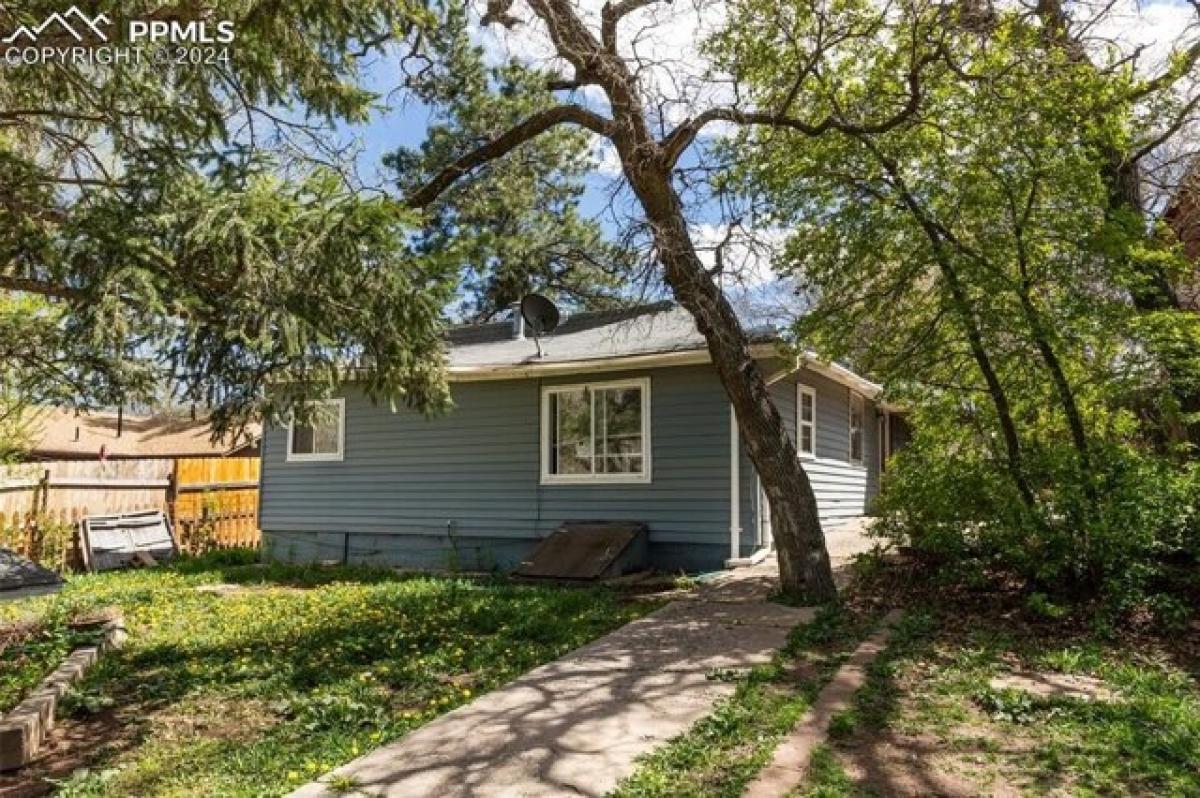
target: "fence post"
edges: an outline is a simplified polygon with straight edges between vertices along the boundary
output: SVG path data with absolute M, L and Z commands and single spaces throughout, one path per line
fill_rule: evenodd
M 26 535 L 25 556 L 35 561 L 40 561 L 42 557 L 43 524 L 48 504 L 50 469 L 46 468 L 43 473 L 33 494 L 33 500 L 27 523 Z
M 177 523 L 177 517 L 176 506 L 179 490 L 179 461 L 177 458 L 172 461 L 172 471 L 168 478 L 167 494 L 166 496 L 167 512 L 173 526 Z
M 48 507 L 48 499 L 49 495 L 51 470 L 47 467 L 43 472 L 42 476 L 39 482 L 40 498 L 40 507 L 39 505 L 38 494 L 35 490 L 35 510 L 41 514 L 45 513 Z

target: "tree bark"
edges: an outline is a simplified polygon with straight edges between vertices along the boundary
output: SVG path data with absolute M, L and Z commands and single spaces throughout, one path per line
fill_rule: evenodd
M 530 0 L 531 9 L 545 22 L 559 53 L 573 64 L 577 74 L 591 75 L 607 96 L 612 108 L 612 124 L 606 131 L 620 157 L 624 173 L 648 221 L 667 284 L 680 304 L 691 313 L 704 340 L 722 385 L 729 398 L 750 459 L 756 469 L 772 507 L 780 567 L 781 589 L 787 595 L 831 602 L 837 595 L 812 488 L 770 395 L 765 378 L 750 352 L 747 338 L 735 312 L 698 257 L 671 174 L 678 148 L 665 146 L 653 136 L 638 95 L 636 79 L 614 48 L 604 46 L 581 21 L 568 0 Z M 607 24 L 610 44 L 620 17 L 614 6 Z
M 751 355 L 743 329 L 730 304 L 707 273 L 694 248 L 678 198 L 667 173 L 629 176 L 649 221 L 667 281 L 679 303 L 691 313 L 707 343 L 710 356 L 733 407 L 748 454 L 755 467 L 772 508 L 772 527 L 777 539 L 781 587 L 786 594 L 825 602 L 837 598 L 813 489 L 770 393 L 762 371 Z
M 734 310 L 697 255 L 672 176 L 673 153 L 654 138 L 636 99 L 634 80 L 621 60 L 613 58 L 602 73 L 610 76 L 604 83 L 613 107 L 613 142 L 620 156 L 624 173 L 647 218 L 666 282 L 681 305 L 690 312 L 706 342 L 710 357 L 732 406 L 749 457 L 758 474 L 772 508 L 772 524 L 776 535 L 782 592 L 788 595 L 822 602 L 835 600 L 837 595 L 813 489 L 770 394 L 764 375 L 749 351 L 748 340 Z
M 1094 504 L 1097 499 L 1094 483 L 1089 443 L 1076 396 L 1052 342 L 1044 321 L 1034 302 L 1027 269 L 1022 255 L 1021 260 L 1021 279 L 1018 284 L 1018 297 L 1035 345 L 1043 362 L 1050 374 L 1065 416 L 1079 463 L 1080 474 L 1088 500 Z
M 770 393 L 764 376 L 750 352 L 748 340 L 735 312 L 698 257 L 672 177 L 672 167 L 683 145 L 677 140 L 662 143 L 653 136 L 639 95 L 637 79 L 616 48 L 616 27 L 624 15 L 654 0 L 626 0 L 604 7 L 601 40 L 586 26 L 570 0 L 528 0 L 529 7 L 544 23 L 558 55 L 575 69 L 575 84 L 596 86 L 605 94 L 612 109 L 609 120 L 581 110 L 543 112 L 533 119 L 462 157 L 406 201 L 411 207 L 424 207 L 446 187 L 483 162 L 498 157 L 552 125 L 575 124 L 602 135 L 615 145 L 625 174 L 643 210 L 668 284 L 678 302 L 693 316 L 733 410 L 749 456 L 758 473 L 772 506 L 783 593 L 819 601 L 834 601 L 837 596 L 813 491 Z M 512 0 L 488 0 L 488 18 L 500 20 L 506 17 Z
M 1005 445 L 1008 472 L 1024 504 L 1032 510 L 1036 504 L 1035 496 L 1027 478 L 1020 441 L 1008 398 L 984 342 L 984 338 L 975 313 L 955 267 L 945 248 L 947 234 L 929 214 L 909 188 L 895 161 L 883 152 L 866 136 L 856 136 L 887 173 L 902 202 L 917 222 L 929 243 L 940 272 L 947 285 L 952 306 L 965 331 L 972 356 L 983 377 L 997 415 Z
M 1034 494 L 1026 476 L 1021 447 L 1009 400 L 984 344 L 983 338 L 956 271 L 951 265 L 947 256 L 940 252 L 941 242 L 935 237 L 932 243 L 939 256 L 939 266 L 950 290 L 951 298 L 961 322 L 964 326 L 972 355 L 983 376 L 1000 424 L 1006 452 L 1009 473 L 1024 504 L 1031 509 L 1036 505 Z

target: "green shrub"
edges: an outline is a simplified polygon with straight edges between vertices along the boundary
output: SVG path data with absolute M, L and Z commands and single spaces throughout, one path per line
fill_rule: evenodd
M 77 526 L 50 515 L 40 515 L 34 518 L 14 523 L 15 517 L 7 524 L 0 523 L 0 546 L 10 549 L 50 569 L 63 572 L 77 564 L 72 561 Z
M 1065 614 L 1056 602 L 1063 597 L 1102 595 L 1113 608 L 1124 611 L 1145 604 L 1161 583 L 1169 562 L 1200 557 L 1200 467 L 1145 453 L 1127 444 L 1094 444 L 1091 454 L 1095 466 L 1089 475 L 1080 474 L 1073 449 L 1062 443 L 1028 448 L 1027 472 L 1037 496 L 1033 507 L 1023 502 L 1003 466 L 986 449 L 955 446 L 950 457 L 946 439 L 936 432 L 921 436 L 890 463 L 877 507 L 882 517 L 873 532 L 908 547 L 940 569 L 941 578 L 976 585 L 1017 577 L 1036 592 L 1027 605 L 1032 612 L 1052 619 Z M 1180 614 L 1160 599 L 1155 613 L 1169 621 Z

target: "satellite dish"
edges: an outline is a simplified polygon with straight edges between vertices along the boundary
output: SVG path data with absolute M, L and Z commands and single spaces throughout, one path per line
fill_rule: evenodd
M 559 324 L 560 318 L 560 312 L 552 301 L 540 294 L 529 294 L 523 298 L 520 304 L 520 313 L 532 331 L 535 337 L 553 332 Z
M 558 326 L 560 319 L 560 312 L 551 300 L 539 294 L 529 294 L 523 298 L 520 304 L 520 312 L 524 321 L 532 331 L 538 358 L 543 357 L 539 336 L 552 332 Z

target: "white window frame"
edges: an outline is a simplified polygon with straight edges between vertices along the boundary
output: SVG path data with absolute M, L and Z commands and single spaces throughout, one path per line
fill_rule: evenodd
M 542 387 L 540 401 L 541 413 L 541 469 L 540 480 L 543 485 L 629 484 L 647 484 L 652 481 L 651 444 L 651 382 L 648 377 L 608 381 L 548 385 Z M 605 473 L 601 474 L 550 474 L 551 451 L 550 398 L 552 394 L 573 392 L 585 389 L 593 392 L 599 390 L 625 387 L 638 387 L 641 391 L 641 423 L 643 470 L 638 474 Z M 593 411 L 592 420 L 592 441 L 595 445 L 595 415 Z
M 851 390 L 847 407 L 848 439 L 847 461 L 853 465 L 864 466 L 866 459 L 866 440 L 865 436 L 866 418 L 866 401 L 863 395 Z M 861 449 L 859 457 L 855 458 L 853 452 L 854 424 L 854 406 L 857 401 L 860 408 L 859 434 L 861 443 Z
M 340 461 L 344 460 L 345 442 L 345 397 L 340 397 L 313 402 L 314 405 L 335 405 L 337 408 L 338 448 L 336 452 L 305 453 L 297 453 L 293 451 L 294 437 L 294 420 L 289 420 L 287 427 L 287 462 L 325 462 Z
M 817 397 L 815 389 L 811 386 L 801 383 L 797 383 L 796 406 L 796 446 L 799 457 L 806 459 L 816 459 L 817 409 Z M 812 409 L 812 422 L 804 422 L 803 417 L 803 401 L 806 396 L 811 399 Z M 812 451 L 804 451 L 802 447 L 803 443 L 802 429 L 806 426 L 810 427 L 811 435 Z

